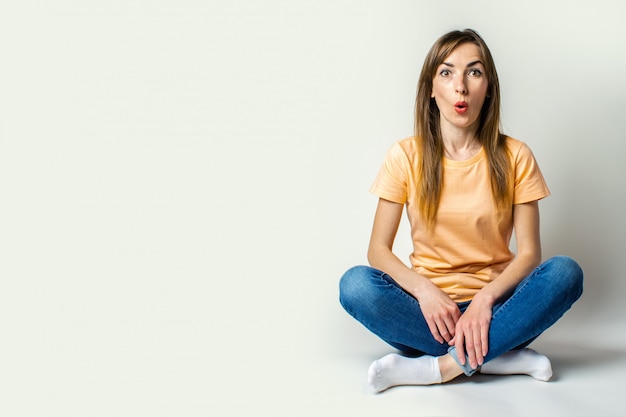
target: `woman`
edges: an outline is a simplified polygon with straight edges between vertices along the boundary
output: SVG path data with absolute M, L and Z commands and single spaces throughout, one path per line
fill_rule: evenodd
M 358 266 L 346 272 L 340 281 L 340 300 L 347 312 L 402 354 L 392 353 L 372 363 L 369 369 L 369 384 L 376 393 L 397 385 L 424 385 L 448 382 L 462 374 L 469 376 L 476 372 L 495 374 L 527 374 L 546 382 L 552 375 L 550 360 L 527 346 L 566 312 L 582 293 L 582 270 L 571 258 L 558 256 L 541 263 L 538 201 L 550 194 L 531 151 L 524 143 L 500 134 L 500 97 L 498 77 L 490 51 L 475 30 L 449 32 L 437 40 L 426 57 L 419 80 L 415 112 L 415 136 L 397 142 L 389 151 L 371 191 L 379 197 L 368 252 L 369 266 Z M 413 250 L 410 269 L 393 254 L 392 248 L 404 206 L 411 225 Z M 513 230 L 517 241 L 517 256 L 508 249 Z

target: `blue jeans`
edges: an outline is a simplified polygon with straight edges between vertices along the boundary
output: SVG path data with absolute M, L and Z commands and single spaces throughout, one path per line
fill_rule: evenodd
M 489 333 L 489 347 L 485 362 L 511 350 L 524 348 L 560 318 L 583 293 L 583 273 L 579 265 L 569 257 L 557 256 L 545 261 L 519 283 L 510 297 L 493 307 Z M 390 345 L 408 355 L 415 356 L 425 355 L 440 356 L 449 353 L 458 362 L 455 348 L 438 342 L 432 336 L 417 300 L 406 292 L 386 273 L 367 266 L 357 266 L 348 270 L 340 280 L 340 301 L 345 310 L 367 328 Z M 467 376 L 472 374 L 477 370 L 470 368 L 468 360 L 462 368 Z M 471 301 L 457 304 L 463 314 Z

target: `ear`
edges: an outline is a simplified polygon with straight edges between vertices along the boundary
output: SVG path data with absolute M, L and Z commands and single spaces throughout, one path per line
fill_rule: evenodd
M 431 98 L 435 98 L 434 92 L 432 90 L 431 93 Z

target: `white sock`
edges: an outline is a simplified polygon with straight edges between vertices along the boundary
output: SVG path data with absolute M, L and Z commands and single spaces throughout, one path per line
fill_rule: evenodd
M 380 392 L 397 385 L 428 385 L 441 383 L 442 379 L 437 358 L 432 356 L 423 356 L 415 358 L 409 358 L 393 353 L 385 356 L 380 359 L 373 362 L 369 368 L 368 373 L 368 381 L 369 385 L 374 392 Z
M 552 376 L 552 370 L 550 361 L 546 356 L 542 355 L 530 348 L 525 349 L 510 351 L 486 363 L 481 366 L 479 372 L 485 374 L 509 375 L 516 374 L 524 374 L 529 375 L 538 380 L 543 381 L 548 381 Z

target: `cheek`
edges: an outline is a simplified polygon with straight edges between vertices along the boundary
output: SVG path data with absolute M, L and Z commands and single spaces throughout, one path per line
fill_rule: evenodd
M 435 98 L 444 96 L 445 94 L 445 90 L 444 86 L 440 83 L 434 83 L 432 88 L 431 97 L 435 97 Z
M 481 83 L 481 84 L 478 89 L 478 90 L 483 97 L 486 97 L 489 89 L 489 84 L 485 82 L 486 83 Z

